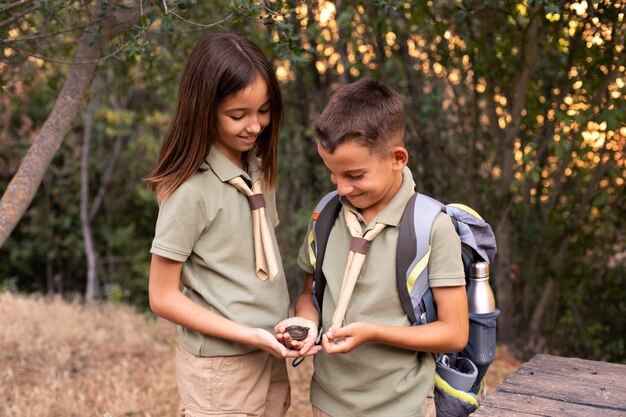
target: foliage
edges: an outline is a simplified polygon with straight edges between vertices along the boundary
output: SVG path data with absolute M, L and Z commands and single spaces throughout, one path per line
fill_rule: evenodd
M 407 146 L 418 189 L 446 201 L 465 201 L 482 213 L 497 231 L 500 250 L 493 277 L 503 316 L 499 323 L 504 342 L 530 352 L 542 351 L 623 362 L 624 334 L 626 305 L 619 298 L 624 276 L 625 161 L 623 153 L 626 131 L 624 2 L 583 1 L 452 0 L 414 3 L 400 0 L 379 0 L 358 5 L 320 0 L 202 2 L 167 0 L 121 37 L 98 67 L 97 77 L 106 85 L 95 120 L 90 183 L 93 199 L 117 138 L 125 143 L 104 203 L 93 222 L 100 259 L 100 296 L 145 306 L 150 243 L 156 214 L 156 203 L 141 181 L 151 170 L 174 103 L 179 74 L 192 45 L 208 31 L 225 28 L 241 31 L 260 44 L 276 65 L 286 105 L 281 141 L 278 198 L 281 221 L 279 239 L 292 294 L 296 294 L 302 281 L 295 260 L 312 206 L 332 186 L 314 147 L 312 125 L 331 93 L 340 85 L 364 76 L 384 80 L 404 94 L 407 112 Z M 21 26 L 0 25 L 5 50 L 0 69 L 4 97 L 0 97 L 5 116 L 0 119 L 0 193 L 4 190 L 37 129 L 42 125 L 69 68 L 59 62 L 71 60 L 73 32 L 63 32 L 68 25 L 78 28 L 87 18 L 63 2 L 40 2 L 46 9 L 24 15 Z M 78 213 L 78 177 L 78 157 L 82 139 L 82 121 L 77 119 L 32 205 L 0 253 L 0 278 L 24 291 L 83 292 L 85 264 Z M 46 21 L 46 34 L 58 33 L 53 49 L 27 37 L 42 33 Z

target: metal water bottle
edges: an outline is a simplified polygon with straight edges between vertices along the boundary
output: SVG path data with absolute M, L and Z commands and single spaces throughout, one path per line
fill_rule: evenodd
M 467 292 L 469 313 L 477 313 L 479 314 L 495 312 L 496 307 L 494 294 L 489 283 L 489 264 L 486 262 L 475 262 L 470 265 L 470 277 Z

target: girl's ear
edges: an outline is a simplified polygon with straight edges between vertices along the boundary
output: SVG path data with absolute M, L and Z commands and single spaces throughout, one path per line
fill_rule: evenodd
M 398 146 L 391 149 L 391 154 L 393 169 L 400 171 L 408 164 L 408 151 L 403 147 Z

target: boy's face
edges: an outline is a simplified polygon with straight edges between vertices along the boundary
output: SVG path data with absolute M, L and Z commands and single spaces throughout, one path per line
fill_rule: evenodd
M 375 153 L 370 153 L 370 149 L 356 141 L 352 140 L 339 145 L 332 154 L 328 152 L 318 143 L 318 152 L 330 172 L 331 182 L 336 185 L 338 194 L 346 197 L 361 213 L 368 222 L 387 206 L 402 184 L 402 170 L 408 161 L 408 155 L 405 149 L 401 147 L 393 147 L 387 155 L 382 156 Z

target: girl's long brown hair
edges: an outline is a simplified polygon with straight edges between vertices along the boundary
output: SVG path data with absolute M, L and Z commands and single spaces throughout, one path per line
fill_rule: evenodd
M 170 196 L 181 184 L 195 172 L 205 159 L 217 137 L 216 114 L 218 104 L 227 97 L 244 89 L 254 81 L 257 75 L 261 76 L 267 84 L 270 97 L 270 123 L 259 136 L 255 146 L 256 154 L 261 160 L 261 168 L 266 185 L 270 190 L 276 183 L 278 133 L 283 117 L 283 103 L 277 79 L 274 70 L 259 47 L 247 38 L 235 32 L 222 31 L 213 33 L 199 41 L 192 51 L 181 77 L 175 112 L 163 142 L 157 165 L 146 181 L 151 189 L 156 192 L 158 200 L 163 200 Z

